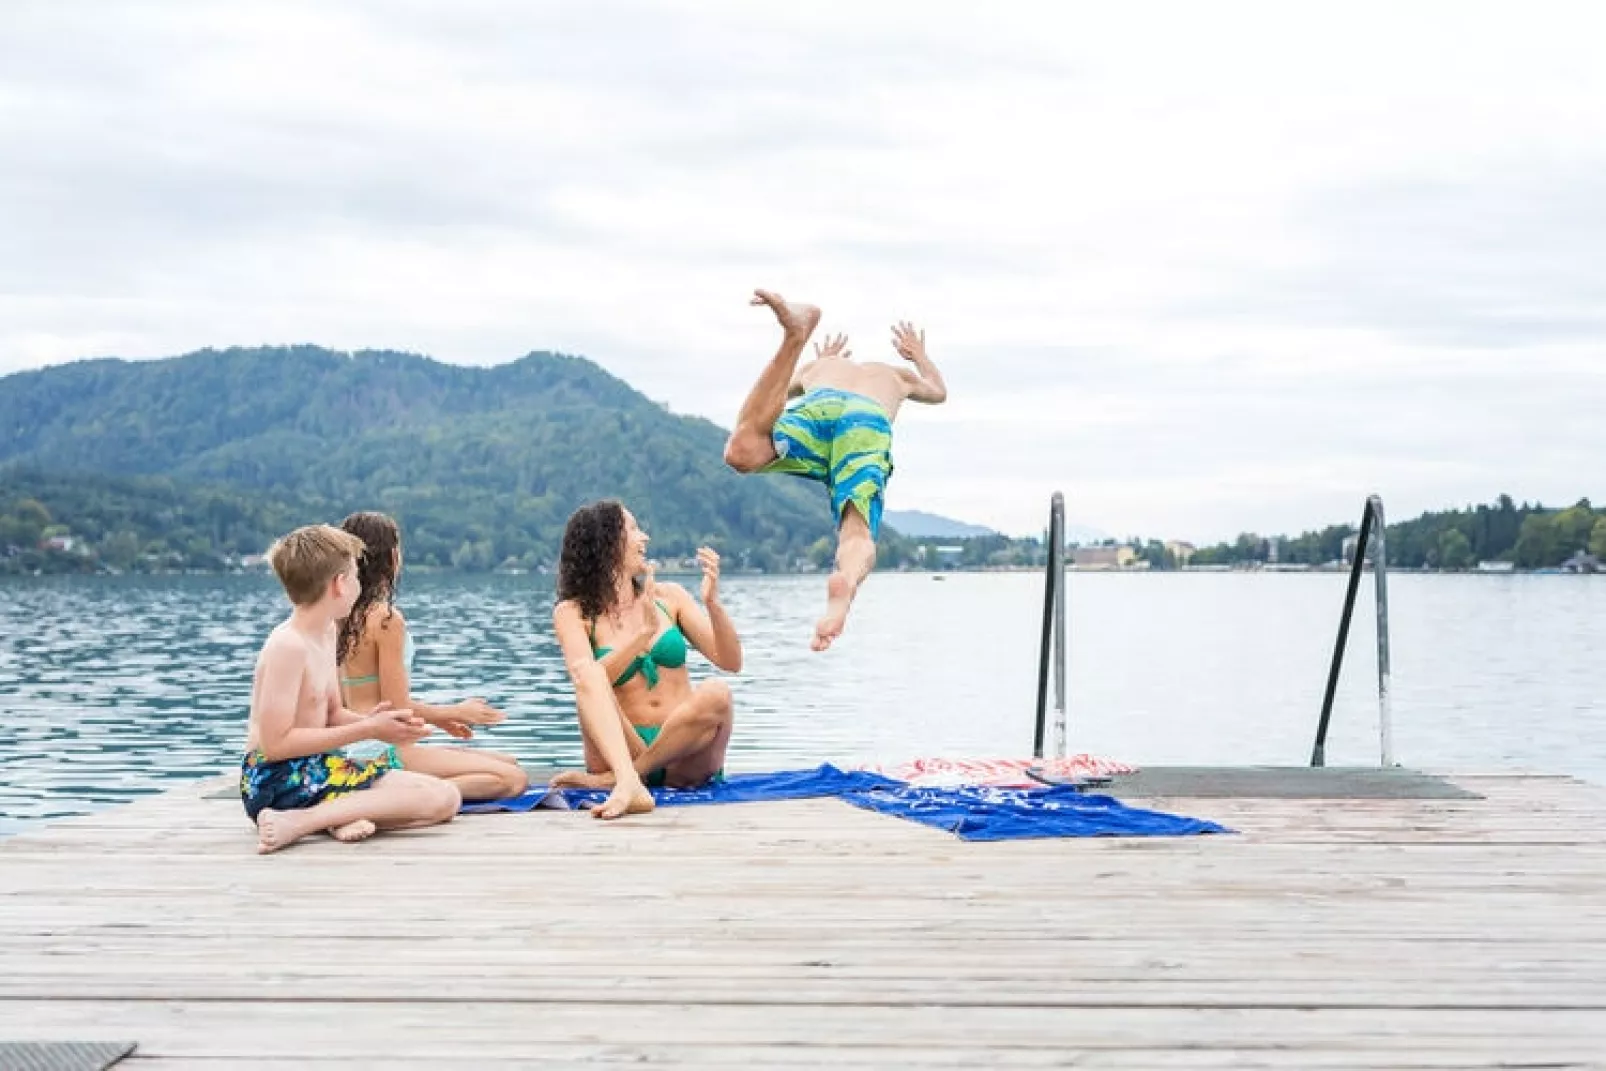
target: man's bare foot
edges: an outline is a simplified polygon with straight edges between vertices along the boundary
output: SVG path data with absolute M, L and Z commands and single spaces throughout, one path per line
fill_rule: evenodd
M 848 576 L 839 570 L 829 576 L 827 587 L 828 600 L 826 612 L 817 623 L 815 636 L 810 648 L 817 652 L 826 650 L 842 632 L 855 594 L 854 586 Z
M 258 853 L 266 854 L 285 848 L 303 837 L 306 832 L 299 827 L 293 816 L 270 809 L 263 809 L 257 816 L 256 822 L 259 833 Z
M 593 810 L 593 817 L 604 820 L 612 820 L 628 814 L 643 814 L 654 810 L 655 802 L 649 790 L 638 779 L 631 783 L 617 785 L 604 803 Z
M 592 773 L 585 771 L 567 771 L 556 774 L 549 782 L 549 787 L 556 789 L 560 788 L 594 790 L 609 790 L 615 787 L 616 778 L 612 772 Z
M 821 316 L 821 310 L 814 305 L 789 303 L 778 294 L 771 291 L 757 289 L 749 303 L 755 306 L 767 306 L 771 308 L 787 336 L 806 340 L 819 323 Z
M 338 841 L 345 843 L 355 843 L 366 839 L 374 835 L 377 831 L 377 827 L 372 821 L 365 819 L 360 819 L 340 826 L 329 829 L 329 835 Z

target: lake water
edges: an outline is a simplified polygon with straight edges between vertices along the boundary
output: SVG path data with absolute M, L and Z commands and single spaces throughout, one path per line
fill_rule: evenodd
M 0 580 L 0 833 L 25 822 L 78 813 L 232 766 L 239 759 L 254 653 L 286 607 L 272 576 L 147 578 L 16 578 Z M 945 756 L 1026 756 L 1031 752 L 1043 579 L 1027 574 L 877 574 L 867 585 L 841 642 L 824 656 L 808 651 L 807 640 L 824 596 L 820 577 L 735 577 L 725 581 L 726 601 L 747 646 L 746 667 L 732 679 L 738 705 L 731 765 L 743 769 Z M 1070 749 L 1141 764 L 1301 764 L 1308 761 L 1345 582 L 1337 574 L 1074 574 L 1070 575 Z M 1563 771 L 1606 783 L 1606 577 L 1403 575 L 1391 577 L 1396 759 L 1421 769 Z M 400 597 L 419 642 L 414 693 L 434 700 L 481 694 L 508 712 L 510 721 L 483 734 L 484 743 L 541 765 L 577 765 L 581 750 L 562 663 L 550 630 L 551 587 L 546 577 L 408 574 Z M 1329 764 L 1376 764 L 1378 752 L 1370 581 L 1358 609 L 1329 738 Z

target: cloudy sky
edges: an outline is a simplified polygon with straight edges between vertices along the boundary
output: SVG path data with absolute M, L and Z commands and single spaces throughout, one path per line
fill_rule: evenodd
M 891 508 L 925 508 L 1017 532 L 1039 527 L 1050 491 L 1065 490 L 1073 520 L 1111 531 L 1210 540 L 1353 518 L 1365 493 L 1380 490 L 1394 516 L 1510 494 L 1557 504 L 1606 489 L 1606 15 L 1592 4 L 1026 4 L 651 2 L 522 3 L 481 0 L 228 3 L 7 0 L 0 10 L 0 373 L 91 356 L 160 357 L 210 345 L 312 342 L 344 349 L 398 347 L 465 364 L 496 364 L 537 348 L 585 354 L 675 409 L 727 423 L 775 339 L 774 325 L 744 303 L 755 284 L 819 303 L 863 358 L 889 357 L 888 324 L 904 316 L 921 324 L 951 386 L 950 404 L 901 416 Z

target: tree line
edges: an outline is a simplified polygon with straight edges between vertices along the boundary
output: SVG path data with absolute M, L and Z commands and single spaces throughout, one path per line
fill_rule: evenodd
M 1481 562 L 1506 562 L 1523 569 L 1554 568 L 1580 552 L 1606 559 L 1606 510 L 1596 510 L 1587 498 L 1563 509 L 1547 508 L 1538 503 L 1518 503 L 1503 493 L 1492 503 L 1451 510 L 1424 513 L 1416 518 L 1387 525 L 1385 541 L 1388 563 L 1392 567 L 1455 570 L 1473 569 Z M 1342 524 L 1305 532 L 1296 537 L 1265 537 L 1252 533 L 1241 534 L 1232 542 L 1199 549 L 1192 557 L 1194 565 L 1241 565 L 1277 561 L 1283 563 L 1318 565 L 1346 560 L 1346 543 L 1359 533 L 1355 525 Z

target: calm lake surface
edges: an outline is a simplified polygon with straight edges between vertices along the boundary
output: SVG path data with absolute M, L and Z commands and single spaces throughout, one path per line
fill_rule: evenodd
M 272 576 L 0 579 L 0 833 L 159 790 L 172 781 L 215 773 L 239 761 L 254 654 L 287 607 Z M 841 642 L 822 656 L 806 648 L 824 594 L 822 577 L 728 577 L 724 597 L 747 646 L 744 672 L 731 678 L 739 706 L 731 766 L 748 769 L 945 756 L 1026 756 L 1031 750 L 1043 579 L 1031 574 L 876 574 L 867 585 Z M 1071 574 L 1069 749 L 1141 764 L 1303 764 L 1309 756 L 1345 583 L 1337 574 Z M 1606 577 L 1401 575 L 1390 577 L 1396 760 L 1411 767 L 1460 770 L 1533 769 L 1606 781 Z M 581 750 L 563 666 L 550 630 L 551 584 L 544 576 L 407 575 L 400 597 L 419 644 L 414 693 L 432 700 L 482 695 L 508 712 L 510 721 L 483 734 L 484 743 L 540 765 L 577 765 Z M 1378 755 L 1370 578 L 1358 608 L 1329 738 L 1329 764 L 1376 764 Z M 712 672 L 694 655 L 694 673 Z

